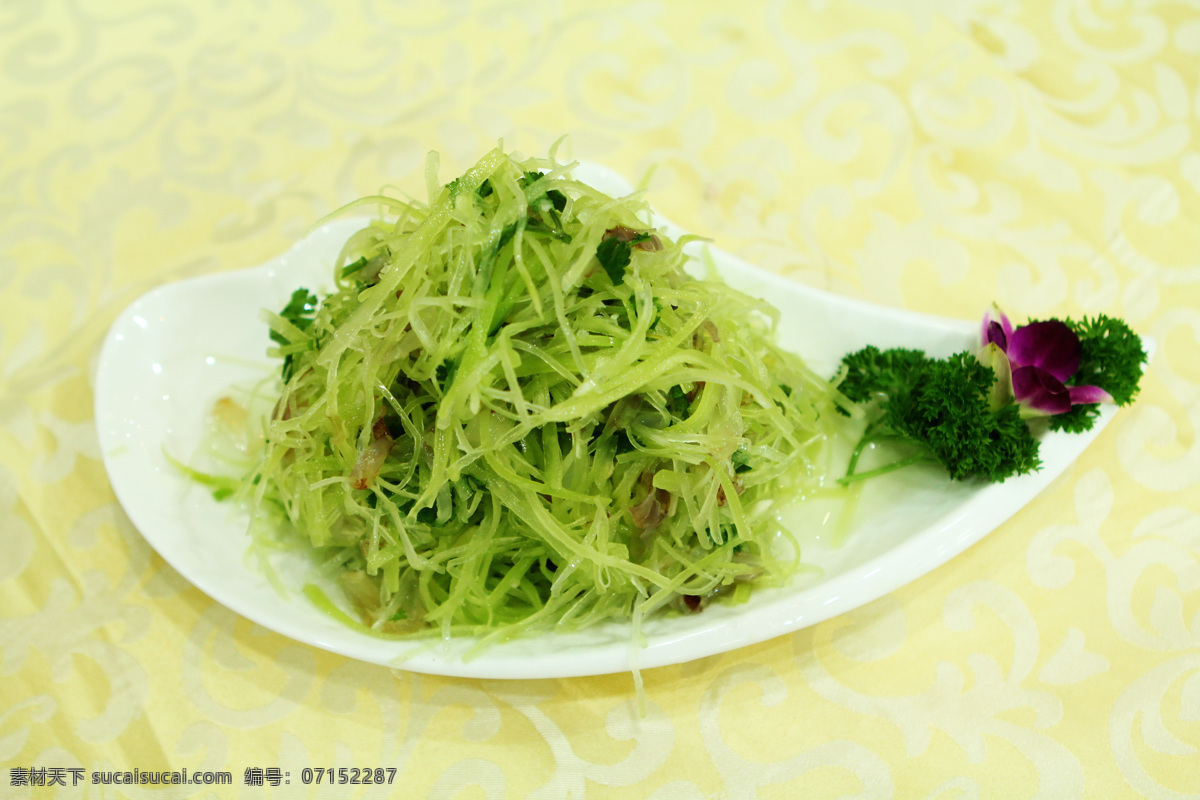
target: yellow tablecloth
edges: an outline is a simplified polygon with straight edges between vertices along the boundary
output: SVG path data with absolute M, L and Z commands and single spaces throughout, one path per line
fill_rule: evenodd
M 204 3 L 148 2 L 0 3 L 0 694 L 0 795 L 16 797 L 320 797 L 987 798 L 1200 798 L 1200 154 L 1200 13 L 1187 3 L 1057 2 L 561 3 Z M 1016 319 L 1109 312 L 1159 342 L 1139 397 L 1059 481 L 975 547 L 923 578 L 857 611 L 753 647 L 645 673 L 646 716 L 638 716 L 629 675 L 521 682 L 446 679 L 388 670 L 317 650 L 256 627 L 190 586 L 157 556 L 123 515 L 106 479 L 93 422 L 92 381 L 101 338 L 121 308 L 145 290 L 178 278 L 254 265 L 282 251 L 332 207 L 389 183 L 420 197 L 425 151 L 440 150 L 446 180 L 496 144 L 538 155 L 567 134 L 566 152 L 649 180 L 651 202 L 668 216 L 754 262 L 803 282 L 884 304 L 973 320 L 995 299 Z M 230 786 L 93 786 L 94 773 L 188 769 L 230 773 Z M 394 767 L 393 786 L 300 786 L 303 768 Z

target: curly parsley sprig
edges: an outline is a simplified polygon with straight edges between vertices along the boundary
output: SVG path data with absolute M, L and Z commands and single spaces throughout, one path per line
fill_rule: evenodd
M 867 425 L 850 458 L 843 485 L 919 463 L 940 463 L 954 480 L 979 479 L 996 483 L 1040 468 L 1039 445 L 1027 422 L 1045 416 L 1050 430 L 1080 433 L 1091 429 L 1099 415 L 1100 402 L 1128 405 L 1136 396 L 1147 355 L 1138 336 L 1122 321 L 1102 314 L 1092 318 L 1042 321 L 1016 328 L 995 308 L 984 317 L 979 355 L 968 350 L 940 360 L 914 349 L 867 347 L 843 357 L 840 389 L 848 398 L 867 407 Z M 902 452 L 894 462 L 865 471 L 858 471 L 859 460 L 868 447 L 887 443 Z

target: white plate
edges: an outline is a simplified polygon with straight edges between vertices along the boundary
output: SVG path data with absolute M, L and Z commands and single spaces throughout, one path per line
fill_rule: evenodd
M 306 643 L 362 660 L 424 673 L 489 678 L 542 678 L 602 674 L 679 663 L 763 641 L 827 619 L 878 598 L 938 567 L 1003 523 L 1056 478 L 1096 437 L 1116 412 L 1106 407 L 1093 431 L 1083 435 L 1050 434 L 1041 445 L 1042 470 L 995 486 L 953 482 L 938 474 L 911 469 L 869 482 L 844 543 L 835 547 L 822 521 L 828 509 L 801 505 L 787 520 L 803 527 L 804 560 L 821 571 L 801 574 L 786 588 L 759 591 L 740 607 L 716 604 L 693 616 L 653 620 L 645 626 L 645 647 L 632 646 L 630 626 L 614 624 L 578 633 L 538 635 L 494 647 L 469 660 L 462 657 L 471 642 L 398 642 L 365 635 L 335 621 L 300 594 L 308 568 L 303 559 L 279 557 L 275 569 L 297 589 L 281 594 L 249 558 L 245 516 L 181 475 L 164 457 L 164 451 L 185 458 L 198 448 L 211 404 L 232 385 L 249 383 L 279 368 L 265 353 L 270 343 L 259 310 L 281 308 L 295 288 L 328 289 L 333 260 L 344 240 L 365 221 L 348 218 L 325 225 L 283 255 L 254 269 L 197 278 L 157 288 L 133 303 L 113 324 L 102 349 L 97 378 L 95 412 L 104 461 L 116 495 L 140 533 L 187 580 L 226 606 L 265 627 Z M 944 356 L 975 345 L 978 323 L 936 318 L 880 307 L 815 290 L 763 272 L 730 255 L 702 245 L 728 283 L 769 300 L 782 310 L 781 343 L 829 375 L 843 354 L 867 345 L 916 347 Z M 580 179 L 615 196 L 629 192 L 629 183 L 605 168 L 585 164 L 574 173 Z

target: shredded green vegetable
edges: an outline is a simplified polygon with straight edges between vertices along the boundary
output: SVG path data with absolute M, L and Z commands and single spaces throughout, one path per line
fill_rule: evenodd
M 319 552 L 368 627 L 380 632 L 480 637 L 485 644 L 531 630 L 574 630 L 611 620 L 640 623 L 655 613 L 693 613 L 718 596 L 744 600 L 752 586 L 776 583 L 797 569 L 800 548 L 775 519 L 779 503 L 803 498 L 821 486 L 844 399 L 829 382 L 773 343 L 776 310 L 717 282 L 687 276 L 682 244 L 649 227 L 647 208 L 636 198 L 613 199 L 571 178 L 568 168 L 549 159 L 519 161 L 497 149 L 423 204 L 373 196 L 353 205 L 381 204 L 388 215 L 349 238 L 334 268 L 337 290 L 318 300 L 301 288 L 281 314 L 267 314 L 284 380 L 258 461 L 243 485 L 262 527 L 286 522 Z

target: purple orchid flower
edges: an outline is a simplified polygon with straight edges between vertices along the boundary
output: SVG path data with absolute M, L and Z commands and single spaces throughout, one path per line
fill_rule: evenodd
M 1075 405 L 1114 401 L 1110 394 L 1097 386 L 1066 386 L 1065 382 L 1078 371 L 1081 355 L 1081 348 L 1078 337 L 1067 325 L 1058 320 L 1035 322 L 1014 329 L 1007 317 L 994 304 L 982 320 L 980 362 L 993 368 L 997 377 L 991 399 L 993 410 L 1014 397 L 1021 406 L 1022 416 L 1027 418 L 1065 413 Z

